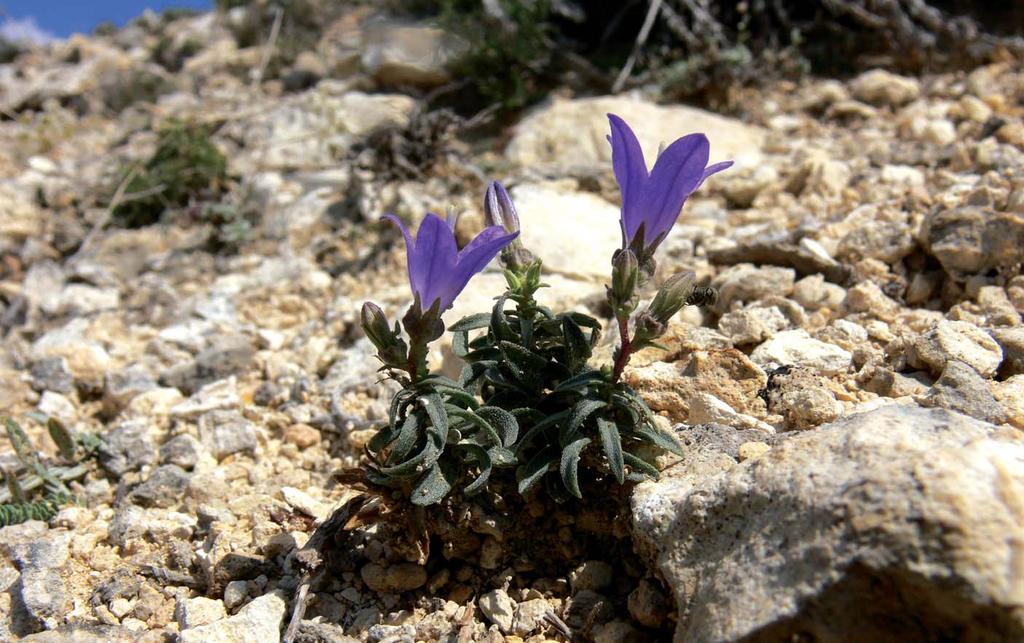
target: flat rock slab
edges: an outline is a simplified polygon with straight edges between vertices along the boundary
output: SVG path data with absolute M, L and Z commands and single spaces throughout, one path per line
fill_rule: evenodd
M 883 641 L 936 640 L 954 631 L 961 640 L 1022 640 L 1024 630 L 1024 436 L 951 411 L 893 404 L 781 439 L 762 456 L 739 464 L 713 435 L 727 430 L 712 424 L 691 428 L 687 460 L 665 472 L 661 480 L 638 485 L 633 501 L 634 532 L 639 550 L 652 560 L 673 591 L 679 612 L 675 641 L 787 640 L 799 634 L 821 641 L 862 640 Z

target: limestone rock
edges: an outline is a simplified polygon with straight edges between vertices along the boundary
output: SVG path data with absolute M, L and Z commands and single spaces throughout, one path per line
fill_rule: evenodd
M 248 643 L 256 640 L 262 643 L 279 643 L 281 626 L 285 616 L 287 603 L 283 592 L 278 591 L 258 597 L 246 605 L 235 615 L 212 623 L 191 628 L 182 631 L 179 638 L 180 643 Z
M 1024 213 L 999 212 L 980 206 L 964 206 L 951 209 L 938 209 L 930 213 L 922 223 L 920 234 L 922 244 L 929 253 L 935 257 L 946 271 L 955 277 L 980 273 L 995 269 L 1008 269 L 1024 263 Z
M 465 48 L 463 44 L 439 28 L 413 25 L 378 24 L 367 28 L 364 34 L 362 61 L 363 69 L 385 86 L 405 86 L 434 87 L 448 82 L 451 78 L 445 66 Z
M 661 142 L 670 143 L 677 138 L 693 132 L 713 132 L 711 154 L 712 161 L 732 159 L 741 164 L 753 164 L 760 159 L 760 151 L 765 139 L 765 131 L 739 121 L 683 105 L 663 106 L 626 97 L 598 97 L 567 100 L 558 99 L 542 107 L 520 122 L 506 150 L 506 155 L 521 166 L 563 172 L 567 169 L 582 166 L 604 170 L 610 168 L 611 148 L 606 139 L 609 129 L 607 113 L 618 114 L 630 124 L 640 141 L 648 167 L 652 166 Z
M 804 329 L 779 332 L 770 340 L 757 347 L 751 354 L 752 361 L 766 369 L 782 366 L 799 366 L 825 375 L 845 372 L 852 364 L 852 354 L 838 346 L 812 338 Z
M 959 412 L 981 420 L 998 424 L 1006 421 L 1006 413 L 994 396 L 987 383 L 973 368 L 957 360 L 950 360 L 930 391 L 918 399 L 923 406 L 944 408 Z
M 853 96 L 859 100 L 878 105 L 899 106 L 914 100 L 920 95 L 920 86 L 917 80 L 899 75 L 880 69 L 875 69 L 863 73 L 851 81 L 850 86 Z
M 1024 587 L 1018 562 L 1024 555 L 1024 529 L 1019 498 L 1024 497 L 1024 446 L 1018 433 L 1006 433 L 989 424 L 945 410 L 890 405 L 783 439 L 762 457 L 714 471 L 715 449 L 691 443 L 685 462 L 664 473 L 660 481 L 639 484 L 632 501 L 638 548 L 649 555 L 675 594 L 679 618 L 675 641 L 728 641 L 753 636 L 779 641 L 809 631 L 818 640 L 921 640 L 939 638 L 954 630 L 964 639 L 1016 640 L 1024 636 Z
M 497 589 L 481 596 L 478 601 L 478 606 L 488 620 L 498 626 L 502 632 L 507 632 L 511 631 L 514 618 L 515 604 L 505 590 Z
M 999 344 L 989 335 L 973 324 L 962 321 L 942 320 L 929 330 L 917 336 L 912 342 L 907 351 L 907 362 L 914 368 L 926 369 L 936 375 L 941 374 L 950 359 L 965 363 L 984 377 L 992 378 L 1003 359 L 1003 354 Z

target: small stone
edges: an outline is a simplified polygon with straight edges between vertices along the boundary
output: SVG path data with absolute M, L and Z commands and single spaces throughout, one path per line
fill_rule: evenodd
M 369 563 L 360 570 L 360 576 L 370 589 L 380 594 L 396 594 L 416 589 L 423 586 L 427 580 L 427 573 L 424 567 L 411 563 L 399 563 L 384 567 L 375 563 Z
M 570 584 L 574 593 L 584 590 L 597 590 L 605 588 L 611 584 L 613 575 L 613 567 L 604 561 L 588 560 L 570 572 L 569 577 Z
M 918 399 L 922 406 L 944 408 L 956 411 L 987 422 L 998 424 L 1006 421 L 1006 413 L 994 396 L 985 380 L 972 368 L 962 362 L 951 360 L 946 365 L 941 375 L 929 392 Z
M 31 522 L 18 525 L 27 537 L 31 528 L 40 527 L 39 533 L 26 540 L 18 539 L 10 543 L 17 531 L 9 527 L 1 531 L 4 537 L 0 543 L 0 550 L 5 550 L 21 573 L 20 582 L 15 591 L 28 616 L 37 628 L 53 629 L 62 623 L 67 611 L 70 596 L 61 572 L 68 562 L 71 532 L 46 530 L 44 523 Z
M 850 88 L 853 96 L 858 99 L 876 105 L 897 107 L 916 99 L 920 94 L 920 83 L 915 79 L 897 75 L 881 69 L 875 69 L 863 73 L 855 78 L 850 83 Z
M 535 598 L 518 603 L 515 612 L 513 631 L 517 634 L 524 637 L 547 628 L 545 616 L 553 611 L 548 601 L 542 598 Z
M 964 206 L 950 209 L 938 209 L 928 214 L 922 223 L 920 236 L 926 251 L 937 259 L 944 269 L 953 276 L 963 278 L 967 275 L 983 273 L 994 269 L 1007 268 L 1024 263 L 1024 213 L 1000 212 L 981 206 Z
M 232 377 L 227 379 L 208 384 L 184 401 L 177 404 L 170 409 L 171 417 L 181 419 L 194 419 L 213 410 L 237 408 L 241 402 L 236 390 L 237 384 Z
M 119 619 L 123 619 L 132 609 L 132 603 L 128 600 L 122 597 L 123 598 L 118 598 L 112 601 L 109 606 L 110 612 Z
M 223 601 L 200 596 L 195 598 L 179 598 L 176 603 L 175 616 L 180 629 L 184 630 L 212 623 L 228 617 Z
M 289 426 L 285 431 L 283 437 L 285 442 L 294 444 L 301 449 L 309 448 L 319 443 L 321 439 L 320 432 L 307 424 L 297 423 Z
M 1001 328 L 993 329 L 992 334 L 1004 353 L 1004 359 L 1000 368 L 1000 374 L 1007 377 L 1017 375 L 1024 374 L 1024 326 L 1014 328 Z
M 993 394 L 1003 407 L 1007 417 L 1007 422 L 1018 429 L 1024 429 L 1024 375 L 1015 375 L 1002 382 L 993 382 Z
M 639 643 L 649 640 L 649 636 L 639 630 L 631 624 L 625 621 L 619 620 L 614 620 L 594 627 L 592 636 L 594 643 Z
M 895 372 L 883 366 L 876 366 L 865 376 L 863 385 L 865 390 L 887 397 L 894 398 L 923 394 L 929 389 L 931 382 L 926 374 L 918 373 L 909 375 Z
M 808 370 L 798 368 L 786 373 L 781 373 L 773 377 L 768 388 L 768 408 L 770 412 L 782 415 L 789 430 L 804 430 L 835 420 L 843 411 L 843 405 L 835 397 L 825 379 Z
M 141 365 L 134 365 L 121 370 L 108 373 L 105 380 L 103 404 L 105 412 L 113 416 L 130 403 L 133 398 L 142 393 L 155 389 L 157 385 L 155 379 L 148 369 Z
M 689 399 L 689 406 L 688 423 L 695 424 L 717 423 L 738 428 L 756 429 L 772 435 L 776 432 L 773 427 L 749 415 L 739 413 L 723 401 L 708 393 L 698 392 Z
M 751 360 L 765 369 L 775 368 L 781 366 L 796 366 L 828 375 L 845 372 L 852 365 L 852 354 L 837 346 L 814 339 L 803 329 L 780 332 L 771 339 L 757 347 L 751 354 Z
M 515 604 L 505 590 L 497 589 L 481 596 L 478 601 L 478 606 L 485 617 L 492 623 L 496 624 L 504 634 L 512 630 L 515 612 Z
M 99 450 L 99 459 L 104 468 L 113 475 L 120 476 L 130 471 L 135 471 L 148 464 L 154 464 L 157 460 L 157 447 L 149 435 L 147 423 L 142 420 L 128 420 L 118 425 L 104 437 Z
M 751 264 L 739 264 L 730 267 L 721 273 L 712 281 L 712 285 L 718 289 L 719 295 L 718 309 L 724 311 L 729 310 L 733 302 L 740 301 L 747 303 L 771 296 L 785 297 L 792 292 L 795 279 L 794 269 L 769 266 L 757 267 Z
M 241 604 L 248 595 L 248 585 L 246 581 L 242 580 L 234 580 L 227 583 L 224 590 L 223 599 L 223 605 L 229 610 L 233 609 Z
M 40 412 L 59 421 L 68 427 L 73 427 L 77 420 L 78 414 L 72 402 L 62 395 L 51 391 L 45 391 L 40 398 L 37 408 Z
M 200 439 L 216 458 L 220 460 L 230 455 L 238 453 L 244 453 L 254 454 L 258 448 L 258 444 L 254 425 L 237 412 L 231 411 L 212 411 L 199 418 L 199 429 Z
M 71 393 L 73 387 L 73 379 L 68 367 L 67 360 L 62 357 L 54 357 L 39 360 L 33 363 L 31 370 L 32 386 L 37 392 L 50 391 L 63 394 Z
M 914 368 L 925 369 L 937 375 L 941 374 L 948 362 L 954 360 L 965 363 L 984 377 L 991 378 L 995 373 L 1003 359 L 1003 352 L 999 345 L 992 337 L 976 326 L 967 322 L 942 320 L 926 332 L 915 337 L 907 351 L 907 363 Z
M 315 499 L 308 494 L 296 488 L 286 486 L 281 488 L 281 494 L 286 503 L 293 508 L 301 512 L 322 522 L 331 514 L 331 508 L 325 504 Z
M 738 449 L 739 453 L 739 461 L 741 462 L 758 458 L 772 449 L 767 443 L 761 442 L 753 442 L 745 442 L 740 445 Z
M 172 438 L 162 445 L 159 450 L 160 461 L 166 464 L 173 464 L 187 470 L 193 469 L 198 464 L 206 450 L 199 441 L 190 434 L 182 434 Z
M 398 643 L 406 641 L 412 641 L 416 635 L 416 628 L 410 624 L 394 625 L 376 624 L 369 627 L 366 633 L 366 639 L 368 643 Z
M 862 281 L 848 290 L 844 305 L 851 312 L 865 313 L 884 321 L 892 321 L 900 310 L 899 304 L 887 296 L 878 285 L 871 281 Z
M 245 606 L 235 615 L 212 623 L 183 630 L 179 637 L 179 643 L 279 643 L 281 627 L 285 616 L 287 604 L 283 593 L 279 591 L 258 597 Z
M 127 499 L 131 502 L 143 507 L 159 507 L 166 508 L 179 505 L 182 501 L 191 476 L 180 467 L 173 464 L 166 464 L 158 467 L 152 471 L 145 481 L 138 485 L 128 494 Z
M 840 286 L 825 281 L 823 275 L 817 274 L 805 277 L 794 284 L 792 298 L 807 310 L 814 311 L 826 308 L 832 310 L 837 310 L 847 296 L 846 290 Z
M 731 339 L 736 346 L 758 344 L 770 338 L 777 332 L 789 326 L 789 321 L 777 306 L 766 307 L 760 306 L 752 306 L 747 308 L 727 313 L 719 321 L 719 330 Z
M 647 580 L 641 580 L 637 587 L 629 595 L 627 601 L 627 607 L 631 616 L 643 626 L 656 629 L 662 627 L 669 613 L 669 601 L 665 594 L 652 583 Z

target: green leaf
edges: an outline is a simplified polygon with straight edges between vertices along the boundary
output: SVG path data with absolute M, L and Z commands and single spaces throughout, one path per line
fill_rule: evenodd
M 516 448 L 516 455 L 521 455 L 522 450 L 528 446 L 537 435 L 567 418 L 570 414 L 570 410 L 564 410 L 546 417 L 532 426 L 520 440 Z
M 415 447 L 420 435 L 419 429 L 420 427 L 419 417 L 415 414 L 410 414 L 403 423 L 392 449 L 388 459 L 389 463 L 397 464 L 405 460 L 408 455 Z
M 76 441 L 74 436 L 70 430 L 60 421 L 53 417 L 47 418 L 47 428 L 50 435 L 53 440 L 58 447 L 62 458 L 66 460 L 72 460 L 76 452 Z
M 498 300 L 491 312 L 489 325 L 490 333 L 496 340 L 501 341 L 507 340 L 514 337 L 514 333 L 508 322 L 503 309 L 508 295 L 502 295 Z
M 604 381 L 604 375 L 600 370 L 594 369 L 587 369 L 559 383 L 554 390 L 557 391 L 580 390 L 593 383 Z
M 516 440 L 518 436 L 519 427 L 515 416 L 501 408 L 490 406 L 481 406 L 475 412 L 493 427 L 496 428 L 501 437 L 501 443 L 507 447 L 512 445 Z
M 597 418 L 597 424 L 600 438 L 603 450 L 608 460 L 610 468 L 619 484 L 623 484 L 625 478 L 624 463 L 624 459 L 620 436 L 618 428 L 615 423 L 602 418 Z
M 578 402 L 573 408 L 568 422 L 563 426 L 559 436 L 559 440 L 561 444 L 565 445 L 569 443 L 582 426 L 585 421 L 595 412 L 608 405 L 604 400 L 584 399 Z
M 419 401 L 426 411 L 433 425 L 427 430 L 437 435 L 441 444 L 444 444 L 447 440 L 447 434 L 449 427 L 448 416 L 446 412 L 446 406 L 440 395 L 437 392 L 419 397 Z
M 547 366 L 548 360 L 542 356 L 535 353 L 517 344 L 506 341 L 499 342 L 499 348 L 506 360 L 514 363 L 525 372 L 537 371 Z
M 629 466 L 632 470 L 631 474 L 627 477 L 632 480 L 636 479 L 635 474 L 639 474 L 641 479 L 651 478 L 656 480 L 660 474 L 659 470 L 654 466 L 646 461 L 628 452 L 624 452 L 623 455 L 625 464 Z
M 570 493 L 577 498 L 582 498 L 578 482 L 578 464 L 582 450 L 592 441 L 588 438 L 584 437 L 578 439 L 566 446 L 562 453 L 559 466 L 560 472 L 563 482 Z
M 507 448 L 500 446 L 493 446 L 488 449 L 488 453 L 492 463 L 495 467 L 502 466 L 508 466 L 515 465 L 518 461 L 514 452 Z
M 451 491 L 452 485 L 439 465 L 435 464 L 427 473 L 422 476 L 411 495 L 411 501 L 414 505 L 425 506 L 438 503 Z
M 680 456 L 684 454 L 682 447 L 675 438 L 674 436 L 663 431 L 655 426 L 648 424 L 641 424 L 633 428 L 634 433 L 645 440 L 663 449 Z
M 456 401 L 464 405 L 468 408 L 476 408 L 480 406 L 475 396 L 465 390 L 464 388 L 441 385 L 434 386 L 435 391 L 448 398 L 445 402 L 449 402 Z
M 22 504 L 26 502 L 26 495 L 22 487 L 15 474 L 2 469 L 0 470 L 3 474 L 10 496 L 14 503 Z
M 481 429 L 492 443 L 497 445 L 501 445 L 502 441 L 501 437 L 491 424 L 481 416 L 472 411 L 455 407 L 449 406 L 448 411 L 451 415 L 467 422 Z
M 534 329 L 533 319 L 527 317 L 520 317 L 519 321 L 521 342 L 524 346 L 531 346 L 533 341 Z
M 562 316 L 562 334 L 564 339 L 567 356 L 568 365 L 571 370 L 575 370 L 585 365 L 592 352 L 591 345 L 578 324 L 570 316 Z
M 458 446 L 467 451 L 472 456 L 480 470 L 480 473 L 474 481 L 467 485 L 464 489 L 465 495 L 473 495 L 481 490 L 485 487 L 491 473 L 492 467 L 492 462 L 489 453 L 479 445 L 468 442 L 461 442 Z
M 469 343 L 469 337 L 468 332 L 454 332 L 452 340 L 452 348 L 455 355 L 461 358 L 463 358 L 469 354 L 470 350 L 468 345 Z
M 443 441 L 441 444 L 437 444 L 436 437 L 432 436 L 432 438 L 427 440 L 422 450 L 411 458 L 400 464 L 386 467 L 381 467 L 379 470 L 381 474 L 391 477 L 408 477 L 424 471 L 428 468 L 433 466 L 439 458 L 442 451 Z
M 479 313 L 462 318 L 453 324 L 448 328 L 452 332 L 457 333 L 484 328 L 488 327 L 492 319 L 492 315 L 487 313 Z
M 532 457 L 528 463 L 517 470 L 518 490 L 521 495 L 525 495 L 528 491 L 538 483 L 549 470 L 555 466 L 558 460 L 558 453 L 554 446 L 548 445 Z

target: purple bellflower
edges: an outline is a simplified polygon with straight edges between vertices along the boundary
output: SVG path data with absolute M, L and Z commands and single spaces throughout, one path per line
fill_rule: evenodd
M 700 133 L 691 134 L 678 139 L 663 150 L 649 173 L 638 139 L 624 120 L 613 114 L 608 114 L 611 128 L 612 164 L 622 197 L 621 222 L 623 237 L 623 248 L 631 248 L 642 261 L 648 260 L 674 225 L 687 198 L 710 176 L 731 166 L 733 161 L 726 161 L 708 166 L 710 147 L 707 137 Z
M 407 250 L 407 261 L 409 281 L 417 303 L 422 311 L 428 311 L 436 305 L 439 312 L 448 309 L 473 276 L 482 270 L 501 250 L 518 236 L 518 232 L 507 233 L 503 227 L 494 225 L 486 228 L 461 250 L 458 250 L 454 233 L 455 217 L 449 217 L 447 222 L 434 213 L 428 213 L 421 223 L 414 241 L 408 229 L 396 215 L 389 214 L 382 217 L 399 227 L 405 238 Z

